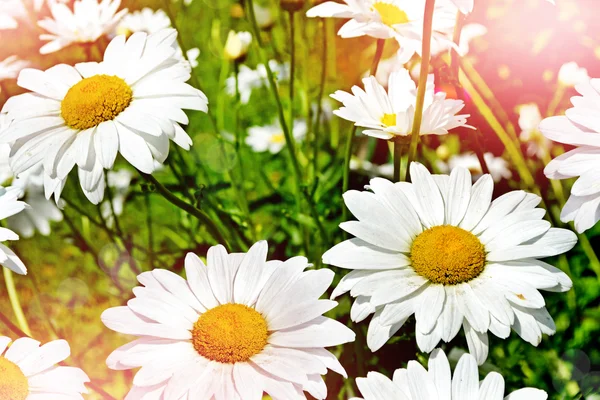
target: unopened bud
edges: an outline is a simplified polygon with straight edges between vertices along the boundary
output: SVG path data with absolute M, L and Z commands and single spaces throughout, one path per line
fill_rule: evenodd
M 282 9 L 288 12 L 293 13 L 299 11 L 303 9 L 305 4 L 305 0 L 280 0 L 280 4 Z
M 252 41 L 252 35 L 248 32 L 238 32 L 230 31 L 225 45 L 224 54 L 226 58 L 232 60 L 236 61 L 240 61 L 247 55 L 249 47 Z

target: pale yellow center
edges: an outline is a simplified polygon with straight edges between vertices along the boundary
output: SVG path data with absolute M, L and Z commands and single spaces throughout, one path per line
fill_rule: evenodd
M 465 230 L 454 226 L 444 225 L 427 229 L 416 237 L 413 242 L 410 255 L 413 269 L 419 274 L 434 283 L 446 285 L 453 285 L 472 280 L 481 274 L 485 267 L 486 255 L 484 246 L 476 236 Z
M 285 143 L 285 137 L 283 133 L 278 133 L 280 134 L 276 134 L 272 135 L 270 139 L 271 143 L 278 144 Z
M 91 128 L 98 125 L 103 122 L 112 120 L 130 105 L 133 95 L 132 89 L 124 80 L 116 76 L 102 75 L 96 75 L 82 80 L 70 88 L 61 104 L 61 114 L 67 125 L 74 129 L 82 130 Z
M 397 117 L 396 114 L 384 114 L 384 115 L 381 119 L 381 123 L 386 126 L 395 126 L 397 121 Z
M 407 14 L 401 9 L 395 5 L 390 3 L 382 2 L 377 2 L 372 6 L 374 10 L 378 12 L 380 16 L 383 23 L 391 27 L 395 25 L 408 23 L 410 21 Z
M 5 400 L 24 400 L 27 398 L 29 391 L 29 385 L 26 377 L 18 366 L 4 357 L 0 356 L 0 399 Z
M 223 304 L 203 313 L 194 325 L 192 332 L 192 340 L 195 350 L 204 357 L 213 361 L 230 364 L 247 361 L 253 356 L 261 352 L 267 343 L 268 330 L 266 321 L 258 312 L 251 308 L 240 304 Z

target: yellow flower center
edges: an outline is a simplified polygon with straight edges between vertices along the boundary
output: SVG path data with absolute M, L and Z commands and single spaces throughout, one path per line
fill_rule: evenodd
M 213 361 L 230 364 L 247 361 L 253 356 L 261 352 L 267 343 L 268 330 L 266 321 L 258 312 L 251 308 L 240 304 L 225 304 L 216 307 L 202 314 L 194 325 L 192 332 L 192 340 L 195 350 L 204 357 Z
M 276 134 L 272 135 L 270 139 L 271 143 L 278 144 L 285 143 L 285 137 L 283 133 L 278 133 L 280 134 Z
M 386 126 L 388 127 L 391 126 L 395 126 L 397 121 L 397 115 L 395 114 L 384 114 L 384 115 L 381 119 L 381 123 Z
M 7 400 L 24 400 L 27 398 L 29 391 L 29 384 L 26 377 L 18 366 L 4 357 L 0 356 L 0 399 Z
M 443 225 L 427 229 L 416 237 L 412 244 L 410 256 L 413 269 L 420 275 L 437 284 L 453 285 L 472 280 L 481 274 L 485 267 L 486 255 L 484 246 L 476 236 L 465 230 L 455 226 Z
M 61 104 L 61 114 L 67 125 L 73 129 L 84 130 L 96 126 L 105 121 L 112 120 L 130 105 L 133 95 L 132 90 L 124 80 L 116 76 L 100 75 L 96 75 L 82 80 L 70 88 Z
M 391 27 L 395 25 L 408 23 L 410 21 L 407 14 L 401 9 L 397 6 L 393 4 L 385 2 L 377 2 L 372 6 L 374 10 L 378 12 L 380 16 L 383 23 Z

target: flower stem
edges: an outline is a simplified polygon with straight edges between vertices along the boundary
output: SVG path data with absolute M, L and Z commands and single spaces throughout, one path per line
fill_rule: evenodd
M 182 200 L 175 195 L 151 175 L 140 172 L 140 175 L 147 181 L 151 183 L 162 196 L 168 201 L 179 208 L 187 212 L 197 218 L 200 222 L 204 224 L 209 232 L 218 243 L 224 245 L 226 248 L 231 249 L 228 242 L 220 231 L 218 227 L 205 212 Z
M 313 176 L 316 184 L 318 172 L 318 161 L 319 141 L 320 125 L 323 112 L 323 99 L 327 75 L 327 65 L 328 61 L 327 58 L 328 44 L 327 25 L 321 20 L 322 30 L 322 39 L 323 37 L 321 60 L 322 58 L 322 65 L 320 81 L 319 85 L 318 104 L 316 116 L 316 124 L 314 128 L 313 147 L 313 155 L 312 159 L 313 167 Z
M 408 156 L 407 170 L 406 175 L 408 180 L 410 172 L 410 165 L 416 156 L 419 139 L 423 113 L 425 93 L 426 93 L 428 75 L 430 62 L 431 48 L 431 43 L 433 28 L 433 17 L 435 6 L 435 0 L 426 0 L 424 17 L 422 49 L 421 58 L 421 64 L 418 88 L 414 118 L 411 134 L 411 139 Z
M 18 294 L 16 290 L 12 271 L 7 268 L 3 268 L 3 272 L 6 286 L 10 302 L 18 324 L 20 328 L 26 335 L 31 337 L 32 335 L 19 300 Z
M 402 154 L 405 146 L 404 144 L 399 142 L 400 141 L 394 141 L 394 156 L 393 158 L 394 174 L 393 178 L 395 182 L 396 182 L 400 181 L 401 173 L 401 164 Z
M 290 113 L 289 120 L 289 127 L 291 136 L 293 137 L 294 117 L 294 91 L 296 60 L 296 53 L 295 30 L 295 12 L 288 12 L 289 16 L 290 30 L 290 51 L 291 55 L 290 66 L 290 72 L 289 95 L 290 106 L 289 113 Z
M 385 44 L 385 39 L 378 39 L 377 42 L 376 52 L 370 69 L 370 75 L 376 75 L 378 68 L 383 52 Z
M 353 126 L 349 134 L 346 142 L 344 162 L 343 181 L 342 193 L 348 192 L 349 186 L 350 164 L 352 154 L 353 146 L 353 140 L 357 130 L 357 126 Z M 343 221 L 347 220 L 348 209 L 345 205 L 343 208 Z

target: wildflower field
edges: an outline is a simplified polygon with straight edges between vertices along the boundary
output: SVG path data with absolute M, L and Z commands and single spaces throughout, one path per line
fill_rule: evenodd
M 600 2 L 591 0 L 0 0 L 0 400 L 126 399 L 161 400 L 361 399 L 368 400 L 484 400 L 600 399 L 600 78 Z

